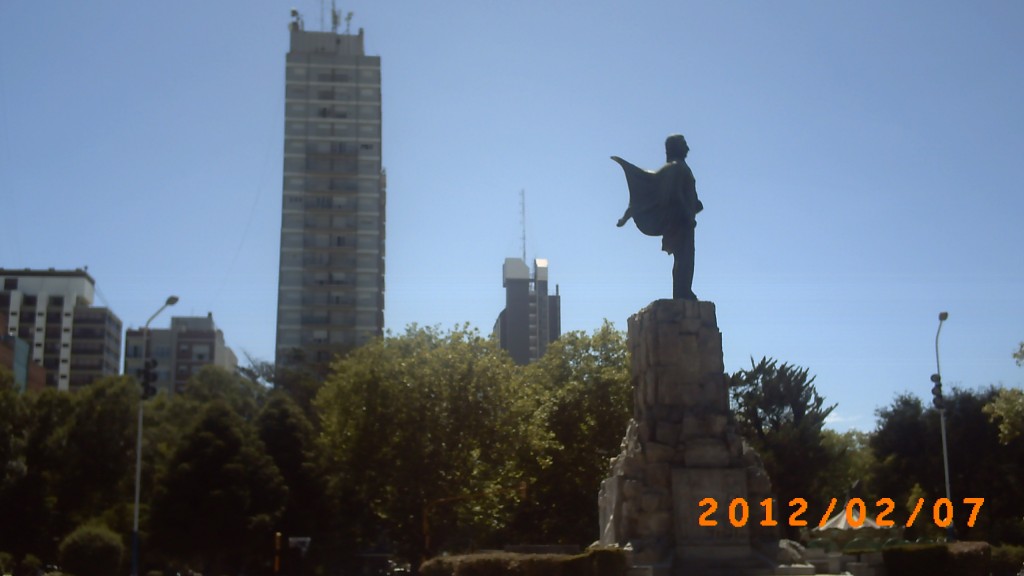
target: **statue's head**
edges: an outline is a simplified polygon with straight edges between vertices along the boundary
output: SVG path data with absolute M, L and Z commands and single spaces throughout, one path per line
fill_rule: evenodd
M 669 135 L 665 142 L 666 156 L 667 161 L 677 161 L 685 159 L 689 149 L 684 137 L 680 134 Z

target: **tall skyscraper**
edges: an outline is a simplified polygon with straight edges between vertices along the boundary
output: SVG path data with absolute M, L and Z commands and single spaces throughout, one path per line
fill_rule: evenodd
M 532 279 L 528 265 L 520 258 L 506 258 L 503 267 L 503 282 L 506 292 L 506 306 L 499 315 L 493 330 L 502 348 L 508 351 L 516 363 L 524 365 L 537 360 L 545 354 L 549 343 L 560 337 L 560 298 L 557 287 L 554 295 L 548 295 L 548 262 L 544 259 L 535 259 Z
M 276 352 L 277 367 L 303 362 L 322 363 L 383 333 L 386 180 L 381 161 L 381 96 L 380 57 L 365 55 L 363 29 L 354 34 L 337 32 L 338 14 L 334 13 L 332 32 L 305 31 L 301 16 L 293 10 L 286 69 L 284 172 Z
M 45 369 L 46 386 L 65 391 L 82 387 L 101 377 L 120 374 L 121 321 L 109 308 L 92 306 L 96 281 L 84 270 L 0 270 L 0 327 L 8 336 L 20 339 L 30 344 L 31 361 Z

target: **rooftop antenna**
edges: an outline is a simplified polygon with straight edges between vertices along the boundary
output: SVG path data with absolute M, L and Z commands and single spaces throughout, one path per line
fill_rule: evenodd
M 340 14 L 337 10 L 335 6 L 335 0 L 332 0 L 331 15 L 331 29 L 332 33 L 337 34 L 338 27 L 340 23 Z
M 345 19 L 346 23 L 346 34 L 350 34 L 350 24 L 353 17 L 353 12 L 349 11 L 351 12 L 348 12 Z
M 292 24 L 293 28 L 300 31 L 304 30 L 304 22 L 302 17 L 300 13 L 295 7 L 291 9 Z
M 521 207 L 521 217 L 522 233 L 521 237 L 522 251 L 522 257 L 524 264 L 526 261 L 526 221 L 525 198 L 525 190 L 521 189 L 520 193 Z
M 320 0 L 320 31 L 325 31 L 324 22 L 324 0 Z

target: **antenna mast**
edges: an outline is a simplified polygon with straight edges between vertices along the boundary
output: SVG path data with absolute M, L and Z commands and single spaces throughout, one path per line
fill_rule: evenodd
M 523 262 L 526 263 L 526 221 L 525 198 L 525 190 L 521 189 L 520 193 L 521 207 L 521 217 L 522 233 L 521 237 Z
M 339 23 L 340 25 L 340 15 L 335 6 L 335 0 L 332 0 L 331 13 L 331 29 L 332 33 L 337 34 Z

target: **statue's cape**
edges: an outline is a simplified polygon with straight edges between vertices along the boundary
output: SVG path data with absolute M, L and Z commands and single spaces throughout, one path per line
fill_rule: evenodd
M 666 174 L 651 172 L 638 167 L 619 157 L 610 157 L 623 168 L 629 190 L 631 215 L 638 229 L 646 235 L 655 236 L 661 236 L 667 231 L 672 215 L 669 209 L 670 204 L 671 182 L 667 182 Z

